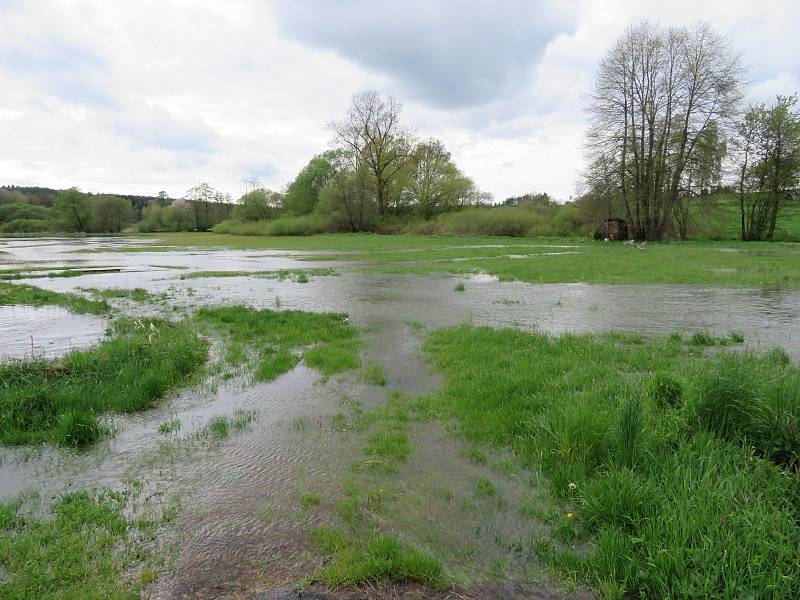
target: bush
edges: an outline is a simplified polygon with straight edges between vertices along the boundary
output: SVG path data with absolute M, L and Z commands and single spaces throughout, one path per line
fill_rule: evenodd
M 41 232 L 50 231 L 55 229 L 54 223 L 53 221 L 37 219 L 15 219 L 0 225 L 0 232 L 5 233 L 18 233 Z
M 0 205 L 0 223 L 6 223 L 17 220 L 30 220 L 45 221 L 51 219 L 52 212 L 49 208 L 42 206 L 19 202 Z
M 271 221 L 243 221 L 232 219 L 220 222 L 211 229 L 216 233 L 240 235 L 287 236 L 301 236 L 321 233 L 327 230 L 327 224 L 324 217 L 316 214 L 298 216 L 285 216 Z

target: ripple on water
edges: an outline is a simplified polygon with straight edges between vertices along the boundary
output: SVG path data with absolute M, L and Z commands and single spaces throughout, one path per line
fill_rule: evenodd
M 97 343 L 104 337 L 106 326 L 105 320 L 95 316 L 74 314 L 61 307 L 47 306 L 40 307 L 12 305 L 0 307 L 0 360 L 28 358 L 32 356 L 49 358 L 63 355 L 73 349 L 87 347 Z

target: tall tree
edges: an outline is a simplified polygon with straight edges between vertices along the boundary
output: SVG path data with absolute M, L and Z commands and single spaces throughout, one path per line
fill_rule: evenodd
M 283 194 L 269 190 L 263 187 L 258 187 L 246 193 L 241 197 L 239 203 L 234 210 L 234 218 L 249 221 L 269 220 L 277 216 L 281 208 L 283 201 Z
M 194 219 L 194 227 L 199 231 L 205 231 L 211 226 L 210 213 L 210 207 L 211 203 L 217 201 L 218 193 L 209 183 L 203 182 L 187 191 L 185 198 L 189 202 Z
M 133 210 L 130 202 L 122 198 L 111 195 L 102 195 L 93 198 L 92 203 L 93 220 L 94 230 L 102 232 L 110 232 L 117 233 L 130 223 L 133 215 Z
M 678 198 L 672 208 L 672 215 L 674 227 L 681 240 L 687 240 L 692 211 L 699 208 L 700 199 L 707 196 L 722 180 L 722 163 L 727 151 L 725 140 L 721 139 L 716 123 L 712 122 L 699 136 L 694 151 L 687 162 L 681 182 Z
M 284 202 L 286 210 L 295 215 L 301 215 L 308 214 L 314 211 L 319 203 L 320 197 L 320 192 L 331 179 L 335 172 L 335 166 L 341 153 L 341 150 L 330 150 L 313 157 L 309 163 L 303 168 L 289 185 L 286 191 Z
M 413 170 L 405 191 L 419 213 L 427 219 L 435 214 L 461 205 L 466 198 L 476 190 L 472 181 L 461 173 L 451 159 L 450 154 L 439 140 L 431 139 L 416 146 L 412 156 Z
M 66 190 L 59 191 L 54 205 L 54 209 L 60 216 L 67 227 L 72 231 L 85 232 L 89 230 L 91 221 L 91 209 L 87 195 L 79 191 L 78 188 L 73 187 Z
M 392 181 L 403 167 L 411 152 L 410 133 L 402 128 L 399 123 L 401 104 L 391 96 L 384 97 L 374 90 L 354 94 L 344 119 L 331 123 L 329 127 L 333 133 L 335 144 L 344 151 L 350 162 L 352 171 L 367 173 L 370 177 L 378 213 L 382 216 L 390 209 L 395 198 L 391 198 Z
M 664 28 L 644 22 L 628 29 L 601 61 L 589 111 L 592 121 L 588 136 L 588 146 L 593 165 L 612 166 L 613 185 L 623 201 L 627 218 L 636 237 L 657 241 L 664 236 L 672 210 L 679 198 L 685 170 L 691 164 L 698 145 L 707 129 L 714 124 L 721 126 L 734 116 L 741 94 L 741 67 L 739 57 L 733 54 L 726 39 L 703 23 L 690 28 Z
M 797 96 L 778 96 L 774 104 L 770 107 L 763 103 L 750 108 L 737 129 L 737 134 L 733 141 L 733 161 L 735 168 L 740 205 L 741 233 L 742 240 L 773 240 L 780 211 L 788 200 L 800 194 L 800 113 L 794 108 L 797 103 Z

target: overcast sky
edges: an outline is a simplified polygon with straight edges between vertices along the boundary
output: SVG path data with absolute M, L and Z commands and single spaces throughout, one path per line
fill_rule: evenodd
M 423 137 L 441 137 L 464 172 L 497 198 L 544 190 L 564 200 L 576 191 L 582 166 L 585 94 L 590 90 L 597 62 L 629 23 L 646 18 L 666 24 L 690 24 L 703 19 L 727 36 L 749 66 L 749 96 L 759 100 L 800 91 L 800 0 L 594 0 L 551 1 L 378 0 L 277 0 L 272 2 L 235 0 L 84 0 L 0 0 L 0 184 L 40 185 L 59 188 L 75 186 L 87 191 L 154 194 L 163 189 L 176 198 L 201 180 L 238 197 L 244 178 L 256 176 L 268 187 L 281 190 L 313 155 L 329 147 L 325 124 L 342 116 L 353 92 L 371 88 L 394 95 L 403 103 L 402 121 Z

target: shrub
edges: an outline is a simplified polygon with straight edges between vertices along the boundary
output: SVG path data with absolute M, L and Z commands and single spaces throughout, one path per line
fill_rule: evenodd
M 325 232 L 328 227 L 325 218 L 316 214 L 298 216 L 285 216 L 274 220 L 264 221 L 242 221 L 231 219 L 217 224 L 211 229 L 216 233 L 223 233 L 241 235 L 293 236 L 299 236 L 310 235 Z
M 40 232 L 49 231 L 55 229 L 53 221 L 37 219 L 15 219 L 0 225 L 0 232 L 5 233 L 19 233 Z

